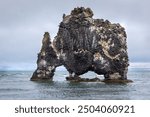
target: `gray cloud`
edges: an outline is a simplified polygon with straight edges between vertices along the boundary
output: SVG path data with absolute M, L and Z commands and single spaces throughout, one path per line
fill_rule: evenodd
M 94 13 L 94 18 L 102 18 L 107 19 L 115 23 L 119 22 L 125 27 L 127 32 L 128 38 L 127 40 L 128 44 L 128 51 L 131 62 L 150 62 L 150 48 L 149 43 L 150 31 L 149 27 L 150 23 L 150 16 L 148 12 L 150 9 L 149 5 L 150 1 L 146 0 L 54 0 L 56 1 L 50 0 L 0 0 L 0 59 L 0 67 L 4 66 L 7 64 L 30 63 L 35 65 L 37 54 L 40 50 L 41 42 L 44 32 L 46 31 L 50 32 L 52 39 L 57 33 L 59 24 L 62 19 L 62 14 L 64 13 L 69 14 L 73 8 L 78 6 L 91 7 Z

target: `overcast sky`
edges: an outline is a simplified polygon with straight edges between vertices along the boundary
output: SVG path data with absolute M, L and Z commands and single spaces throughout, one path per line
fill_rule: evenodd
M 130 62 L 150 62 L 150 27 L 149 29 L 150 23 L 150 0 L 0 0 L 0 69 L 14 69 L 16 66 L 16 69 L 24 69 L 22 68 L 30 69 L 36 67 L 37 54 L 40 50 L 43 36 L 44 32 L 48 31 L 50 33 L 52 40 L 56 35 L 58 30 L 58 26 L 62 19 L 63 12 L 68 15 L 73 8 L 78 6 L 89 7 L 93 10 L 94 14 L 94 18 L 100 18 L 107 19 L 114 23 L 119 23 L 126 28 L 128 39 L 127 37 L 128 50 Z

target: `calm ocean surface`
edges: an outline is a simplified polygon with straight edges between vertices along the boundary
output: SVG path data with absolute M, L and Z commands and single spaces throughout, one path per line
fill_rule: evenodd
M 55 75 L 54 80 L 53 82 L 36 82 L 30 81 L 30 78 L 33 72 L 34 71 L 16 71 L 0 72 L 0 99 L 22 99 L 20 100 L 27 99 L 44 99 L 48 100 L 61 99 L 82 99 L 87 100 L 98 99 L 111 100 L 109 99 L 118 100 L 122 100 L 143 99 L 150 99 L 150 69 L 148 68 L 130 68 L 128 74 L 128 79 L 130 79 L 134 81 L 133 83 L 125 84 L 115 84 L 95 83 L 71 83 L 64 80 L 68 73 L 65 71 L 57 71 Z M 91 77 L 95 77 L 93 73 L 90 72 L 86 74 L 86 76 Z

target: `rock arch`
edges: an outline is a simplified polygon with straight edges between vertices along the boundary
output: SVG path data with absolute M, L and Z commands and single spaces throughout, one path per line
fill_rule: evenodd
M 64 65 L 70 75 L 68 78 L 79 78 L 79 76 L 89 71 L 93 71 L 100 75 L 104 75 L 106 81 L 127 81 L 127 74 L 129 63 L 127 51 L 126 37 L 127 38 L 125 30 L 119 23 L 116 24 L 104 19 L 93 19 L 93 11 L 89 8 L 80 7 L 75 9 L 71 11 L 70 15 L 63 15 L 63 19 L 59 26 L 59 29 L 57 34 L 52 43 L 48 32 L 45 33 L 42 43 L 43 43 L 40 53 L 38 55 L 37 68 L 33 74 L 31 80 L 52 80 L 55 72 L 55 68 L 59 66 Z

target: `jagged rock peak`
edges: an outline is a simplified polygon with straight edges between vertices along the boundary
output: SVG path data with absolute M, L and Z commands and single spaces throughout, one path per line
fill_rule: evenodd
M 93 16 L 93 12 L 90 8 L 78 7 L 77 8 L 73 8 L 75 9 L 71 11 L 71 15 L 73 16 L 80 17 L 92 17 Z
M 50 39 L 51 40 L 49 33 L 50 32 L 45 32 L 44 35 L 44 37 L 42 41 L 43 44 L 50 43 L 51 43 Z

